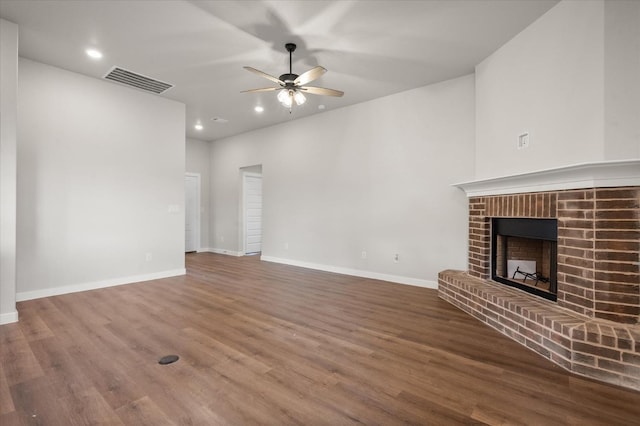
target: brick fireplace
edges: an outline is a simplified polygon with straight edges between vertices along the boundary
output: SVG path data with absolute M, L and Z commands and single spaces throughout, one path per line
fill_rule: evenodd
M 503 194 L 481 194 L 477 196 L 469 190 L 469 238 L 468 271 L 445 270 L 439 274 L 439 293 L 440 297 L 562 367 L 578 374 L 640 391 L 640 185 L 624 186 L 592 187 Z M 557 302 L 492 280 L 491 224 L 493 218 L 557 219 Z

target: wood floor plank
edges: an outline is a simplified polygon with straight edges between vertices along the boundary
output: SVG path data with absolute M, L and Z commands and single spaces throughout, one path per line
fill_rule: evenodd
M 118 415 L 103 397 L 103 395 L 96 388 L 92 387 L 84 390 L 80 396 L 75 396 L 71 398 L 60 398 L 59 403 L 66 408 L 67 413 L 66 424 L 79 425 L 85 425 L 89 424 L 96 425 L 111 425 L 116 426 L 124 424 Z
M 12 412 L 4 414 L 0 414 L 0 425 L 7 426 L 28 426 L 29 424 L 28 420 L 23 414 L 16 411 L 12 411 Z M 38 423 L 32 422 L 36 424 Z
M 246 355 L 223 343 L 199 331 L 192 328 L 182 330 L 185 336 L 192 341 L 197 343 L 206 349 L 210 356 L 215 357 L 216 365 L 223 365 L 229 363 L 236 363 L 240 364 L 245 368 L 258 374 L 264 374 L 273 368 L 258 361 L 251 357 Z
M 5 376 L 3 363 L 0 363 L 0 416 L 6 414 L 14 412 L 15 408 L 11 396 L 10 392 L 9 385 Z
M 33 425 L 60 425 L 71 424 L 68 420 L 70 418 L 69 411 L 72 407 L 60 403 L 56 389 L 51 383 L 48 377 L 40 376 L 11 386 L 11 392 L 17 414 L 12 420 L 21 423 Z
M 17 323 L 0 326 L 0 360 L 2 360 L 4 376 L 7 384 L 11 386 L 43 375 L 40 365 L 30 349 L 29 344 Z
M 30 344 L 32 350 L 39 362 L 51 387 L 56 389 L 56 397 L 59 398 L 80 398 L 88 388 L 92 387 L 93 383 L 86 375 L 81 366 L 76 362 L 72 355 L 67 352 L 67 349 L 60 339 L 53 337 L 36 341 Z
M 31 341 L 41 339 L 52 337 L 54 335 L 36 311 L 30 312 L 23 312 L 18 324 L 27 341 Z
M 335 412 L 315 403 L 313 397 L 308 394 L 308 389 L 303 389 L 291 382 L 278 381 L 274 376 L 267 374 L 258 374 L 248 370 L 238 363 L 228 363 L 216 367 L 216 371 L 228 381 L 226 386 L 233 387 L 235 391 L 224 395 L 233 401 L 233 405 L 241 404 L 247 398 L 251 400 L 253 405 L 261 409 L 252 411 L 251 416 L 259 424 L 264 424 L 272 422 L 276 424 L 310 424 L 319 417 L 330 423 L 337 423 L 340 419 Z
M 233 424 L 217 413 L 207 408 L 208 401 L 202 399 L 215 398 L 215 393 L 210 391 L 212 384 L 210 375 L 200 374 L 192 374 L 195 370 L 182 367 L 178 365 L 161 366 L 155 363 L 133 370 L 129 372 L 129 376 L 144 389 L 145 393 L 157 406 L 161 408 L 170 420 L 179 425 L 218 425 Z M 127 423 L 134 425 L 138 423 Z
M 108 403 L 114 409 L 138 399 L 145 395 L 137 384 L 115 363 L 110 363 L 111 358 L 92 347 L 82 346 L 68 349 L 69 353 L 100 394 Z
M 438 298 L 435 290 L 394 284 L 259 261 L 259 257 L 235 257 L 204 253 L 186 255 L 187 275 L 18 303 L 21 323 L 0 327 L 0 424 L 5 425 L 40 424 L 54 425 L 87 424 L 165 425 L 414 424 L 478 425 L 521 424 L 632 425 L 640 418 L 640 393 L 570 374 Z M 181 357 L 175 364 L 158 365 L 159 357 L 175 353 Z
M 117 409 L 116 412 L 124 424 L 132 424 L 144 426 L 173 426 L 177 424 L 170 420 L 166 415 L 147 395 L 141 398 Z

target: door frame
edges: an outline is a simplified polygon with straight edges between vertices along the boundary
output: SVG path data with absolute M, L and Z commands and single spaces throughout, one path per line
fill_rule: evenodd
M 240 229 L 240 233 L 242 252 L 242 256 L 247 256 L 246 231 L 246 211 L 247 205 L 246 198 L 247 194 L 246 187 L 246 177 L 256 177 L 261 179 L 261 186 L 262 188 L 262 180 L 263 176 L 262 173 L 251 172 L 247 171 L 242 171 L 241 188 L 242 196 L 241 196 Z M 261 225 L 262 223 L 262 214 L 261 216 Z M 263 191 L 261 188 L 261 195 Z
M 201 187 L 201 174 L 193 172 L 185 172 L 185 178 L 190 177 L 196 178 L 196 222 L 195 226 L 196 230 L 196 237 L 195 242 L 196 248 L 196 252 L 201 252 Z M 186 199 L 186 187 L 185 190 L 185 219 L 187 214 L 186 210 L 187 206 Z M 186 230 L 186 220 L 185 222 L 185 232 Z M 186 252 L 186 244 L 185 246 L 185 254 Z M 186 184 L 186 178 L 185 181 Z

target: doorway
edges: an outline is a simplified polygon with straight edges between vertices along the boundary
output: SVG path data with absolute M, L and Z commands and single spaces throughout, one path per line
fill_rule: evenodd
M 242 228 L 243 240 L 243 251 L 245 255 L 259 254 L 262 250 L 262 174 L 254 172 L 242 171 L 243 205 L 242 214 L 243 222 Z
M 185 173 L 185 252 L 194 252 L 199 249 L 200 241 L 200 183 L 200 174 L 196 173 Z

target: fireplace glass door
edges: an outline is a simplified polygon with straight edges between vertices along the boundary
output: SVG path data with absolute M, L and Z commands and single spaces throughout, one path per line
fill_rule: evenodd
M 557 220 L 551 219 L 492 218 L 492 279 L 496 281 L 554 301 L 557 299 Z

